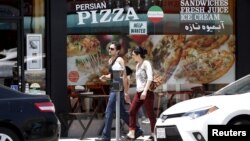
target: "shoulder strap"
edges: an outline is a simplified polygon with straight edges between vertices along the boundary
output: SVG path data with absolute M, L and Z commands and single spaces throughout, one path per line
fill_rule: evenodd
M 118 55 L 112 62 L 110 65 L 110 66 L 114 66 L 113 65 L 118 57 Z

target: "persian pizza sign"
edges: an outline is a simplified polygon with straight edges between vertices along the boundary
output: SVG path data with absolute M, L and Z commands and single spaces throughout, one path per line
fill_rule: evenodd
M 100 2 L 82 3 L 76 4 L 74 5 L 78 18 L 78 25 L 83 25 L 87 23 L 87 22 L 91 24 L 105 23 L 114 22 L 131 21 L 138 20 L 139 18 L 136 13 L 133 7 L 130 7 L 125 10 L 125 8 L 120 8 L 108 9 L 107 3 L 104 1 Z

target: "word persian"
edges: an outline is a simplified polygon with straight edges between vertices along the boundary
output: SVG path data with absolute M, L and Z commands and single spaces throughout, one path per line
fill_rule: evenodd
M 100 2 L 98 3 L 90 3 L 80 4 L 76 4 L 75 7 L 76 11 L 92 10 L 97 9 L 105 9 L 107 7 L 106 2 Z

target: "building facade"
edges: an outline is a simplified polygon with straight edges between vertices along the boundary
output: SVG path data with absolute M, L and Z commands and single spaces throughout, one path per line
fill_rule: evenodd
M 0 83 L 9 87 L 25 92 L 27 84 L 29 87 L 34 83 L 39 84 L 39 92 L 50 96 L 55 104 L 57 113 L 65 113 L 69 111 L 70 104 L 68 90 L 76 85 L 99 84 L 98 79 L 99 75 L 107 73 L 107 60 L 108 56 L 106 47 L 110 41 L 114 40 L 119 41 L 122 45 L 123 51 L 121 55 L 126 59 L 128 65 L 133 68 L 134 62 L 130 59 L 129 54 L 134 47 L 139 45 L 148 49 L 148 59 L 150 59 L 156 73 L 164 74 L 165 78 L 165 89 L 171 89 L 172 85 L 179 85 L 173 89 L 180 90 L 188 85 L 198 84 L 206 86 L 207 89 L 215 90 L 222 86 L 231 82 L 249 73 L 250 71 L 247 60 L 249 50 L 248 36 L 250 29 L 248 28 L 250 21 L 244 15 L 249 12 L 248 7 L 250 3 L 246 0 L 237 1 L 235 0 L 221 0 L 215 3 L 212 0 L 204 5 L 190 0 L 155 0 L 151 1 L 143 0 L 110 0 L 104 1 L 66 0 L 2 0 L 0 3 L 0 34 L 1 38 L 0 45 Z M 211 67 L 209 72 L 208 67 Z M 204 39 L 201 41 L 197 39 Z

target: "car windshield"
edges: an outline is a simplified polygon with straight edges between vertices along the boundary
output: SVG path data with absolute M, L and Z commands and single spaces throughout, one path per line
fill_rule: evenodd
M 240 94 L 250 92 L 250 75 L 248 75 L 238 80 L 231 83 L 214 93 L 214 95 L 229 95 Z

